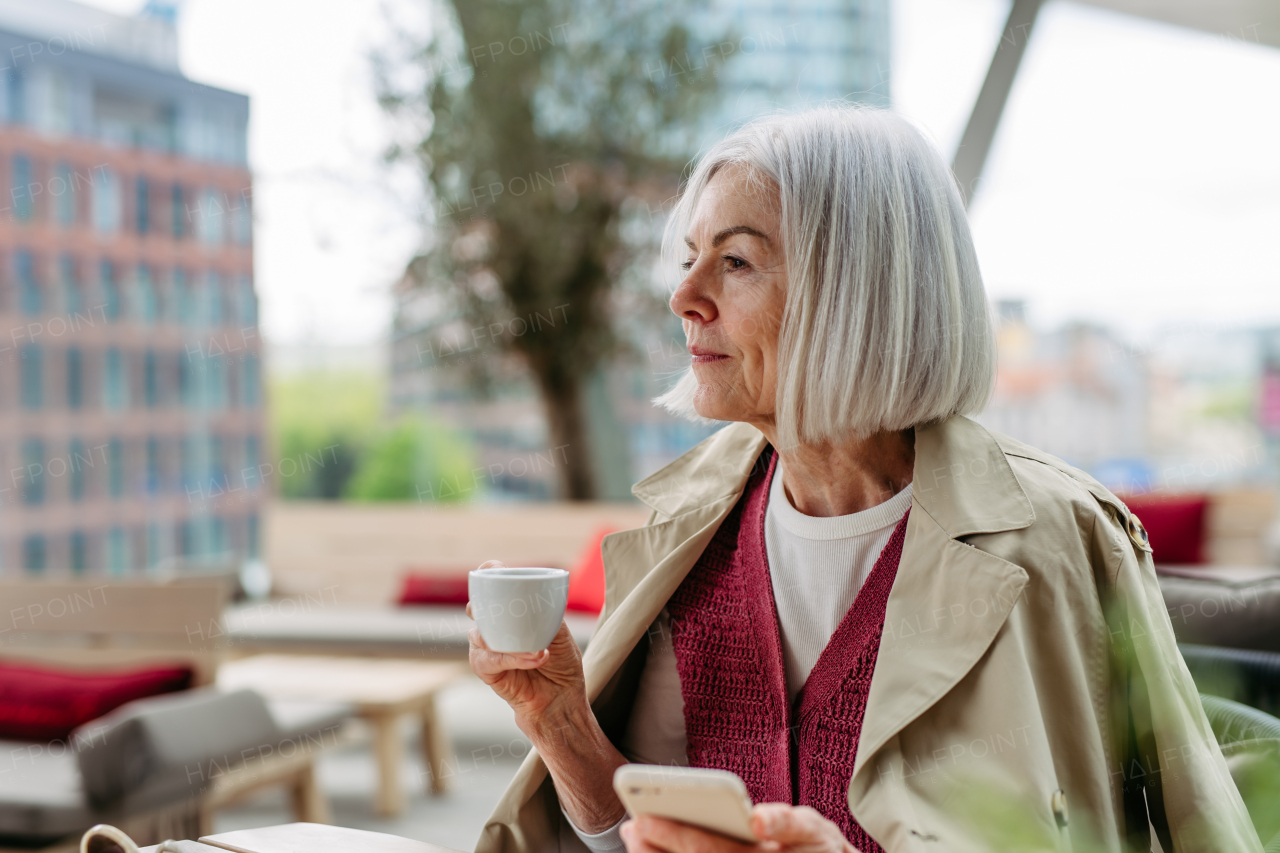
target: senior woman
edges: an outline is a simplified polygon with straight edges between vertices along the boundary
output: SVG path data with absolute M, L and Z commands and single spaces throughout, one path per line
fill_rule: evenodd
M 494 653 L 472 631 L 471 667 L 507 701 L 534 748 L 484 829 L 477 851 L 626 850 L 636 853 L 727 853 L 741 845 L 697 829 L 650 817 L 628 822 L 610 783 L 614 769 L 627 761 L 723 768 L 742 776 L 754 801 L 753 828 L 772 848 L 797 851 L 953 851 L 1003 849 L 1151 849 L 1153 834 L 1166 852 L 1261 850 L 1176 647 L 1141 526 L 1120 501 L 1081 471 L 965 418 L 984 406 L 994 379 L 994 346 L 977 260 L 957 186 L 938 154 L 917 130 L 890 112 L 831 107 L 751 123 L 706 153 L 681 194 L 666 240 L 685 272 L 669 303 L 683 322 L 693 366 L 661 403 L 678 412 L 732 423 L 633 490 L 653 511 L 648 526 L 605 539 L 606 604 L 585 657 L 564 626 L 547 651 L 524 655 Z M 983 808 L 1016 822 L 1003 841 Z

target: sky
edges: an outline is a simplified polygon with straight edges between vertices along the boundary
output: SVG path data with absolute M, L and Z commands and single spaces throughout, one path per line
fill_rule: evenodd
M 1140 344 L 1170 325 L 1228 327 L 1280 323 L 1280 52 L 1251 42 L 1248 33 L 1209 35 L 1053 0 L 1041 12 L 969 215 L 990 297 L 1026 299 L 1032 323 L 1046 328 L 1081 319 L 1104 323 Z M 265 340 L 271 344 L 361 345 L 384 337 L 390 321 L 390 288 L 420 240 L 414 175 L 379 164 L 388 131 L 373 100 L 368 55 L 388 37 L 386 3 L 409 0 L 186 0 L 180 24 L 182 63 L 188 77 L 251 95 L 250 161 L 255 177 L 255 260 Z M 956 146 L 1008 11 L 1008 0 L 894 0 L 892 86 L 895 106 L 929 133 L 949 161 Z M 126 15 L 140 8 L 141 0 L 81 0 Z

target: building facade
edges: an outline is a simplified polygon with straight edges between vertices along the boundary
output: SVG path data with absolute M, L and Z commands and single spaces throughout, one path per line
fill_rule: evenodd
M 0 572 L 129 574 L 256 556 L 263 485 L 263 413 L 252 254 L 251 181 L 246 162 L 247 97 L 191 82 L 179 70 L 172 8 L 152 2 L 138 18 L 119 17 L 63 0 L 1 0 L 0 10 L 0 186 L 0 544 Z

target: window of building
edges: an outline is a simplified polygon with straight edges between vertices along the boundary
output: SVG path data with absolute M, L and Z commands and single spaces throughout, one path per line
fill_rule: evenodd
M 172 236 L 176 239 L 181 239 L 186 233 L 185 221 L 186 213 L 186 200 L 184 190 L 180 184 L 174 183 L 171 188 L 170 197 L 172 216 L 171 226 Z
M 23 538 L 23 565 L 28 572 L 41 573 L 45 571 L 47 558 L 47 545 L 45 536 L 38 534 L 30 534 Z
M 210 245 L 221 244 L 224 240 L 225 209 L 219 194 L 212 188 L 206 188 L 201 192 L 196 212 L 196 232 L 201 242 Z
M 127 537 L 123 528 L 117 526 L 110 529 L 107 539 L 107 568 L 109 573 L 113 575 L 121 575 L 127 572 L 130 564 L 128 542 Z
M 66 162 L 59 162 L 55 168 L 55 175 L 50 187 L 50 193 L 54 198 L 55 215 L 58 223 L 63 227 L 74 225 L 76 211 L 75 179 L 71 167 Z
M 222 284 L 220 276 L 215 272 L 209 271 L 206 276 L 204 292 L 206 304 L 204 315 L 208 325 L 216 327 L 223 323 L 223 301 Z
M 115 172 L 105 167 L 96 168 L 96 173 L 92 182 L 92 218 L 95 229 L 103 233 L 113 233 L 119 230 L 122 216 L 121 181 Z
M 197 378 L 195 374 L 195 366 L 189 354 L 183 353 L 177 355 L 178 393 L 179 401 L 184 408 L 194 408 L 198 400 L 198 389 Z
M 236 291 L 237 295 L 239 322 L 246 328 L 255 326 L 257 322 L 257 298 L 250 277 L 246 275 L 240 275 L 237 279 Z
M 180 324 L 189 326 L 194 325 L 198 322 L 198 313 L 196 297 L 191 279 L 184 270 L 175 269 L 173 275 L 173 296 L 176 318 Z
M 210 436 L 208 446 L 208 456 L 209 460 L 208 471 L 208 478 L 210 489 L 226 487 L 226 463 L 223 439 L 219 436 Z
M 6 70 L 5 83 L 7 107 L 7 121 L 13 124 L 24 124 L 26 120 L 26 95 L 23 74 L 16 66 L 9 66 Z
M 145 177 L 139 176 L 135 182 L 135 209 L 137 234 L 146 235 L 150 229 L 150 188 L 149 183 Z
M 107 444 L 107 468 L 108 490 L 109 496 L 113 499 L 122 498 L 125 492 L 125 452 L 123 442 L 117 438 L 112 438 Z
M 158 360 L 155 351 L 148 350 L 144 353 L 143 362 L 143 388 L 145 405 L 149 408 L 156 408 L 160 403 L 160 381 Z
M 28 438 L 22 444 L 22 456 L 24 469 L 22 474 L 23 490 L 23 503 L 30 505 L 38 505 L 45 502 L 45 479 L 46 457 L 44 444 L 39 438 Z
M 144 323 L 153 324 L 160 318 L 160 307 L 158 293 L 149 267 L 141 264 L 137 269 L 136 279 L 137 283 L 138 316 Z
M 245 408 L 257 408 L 260 404 L 261 397 L 260 390 L 260 374 L 258 357 L 252 353 L 246 353 L 240 361 L 240 367 L 242 372 L 241 389 L 241 395 L 242 403 Z
M 35 316 L 40 314 L 43 309 L 41 288 L 37 273 L 35 258 L 29 250 L 21 249 L 15 253 L 15 270 L 18 286 L 19 306 L 21 311 L 28 316 Z
M 219 355 L 202 358 L 202 370 L 204 382 L 204 403 L 206 407 L 215 410 L 224 409 L 227 403 L 227 384 L 224 358 Z
M 85 534 L 81 531 L 73 531 L 69 537 L 69 561 L 72 572 L 76 574 L 83 574 L 87 569 L 87 543 Z
M 248 516 L 246 523 L 246 535 L 248 556 L 255 558 L 259 556 L 259 517 L 256 513 Z
M 147 525 L 146 532 L 147 564 L 148 568 L 153 568 L 160 563 L 164 556 L 163 552 L 162 531 L 158 523 L 152 522 Z
M 78 502 L 84 499 L 86 493 L 87 469 L 93 467 L 94 460 L 82 441 L 78 439 L 72 439 L 69 445 L 68 456 L 68 496 L 72 502 Z
M 21 373 L 21 401 L 24 408 L 34 410 L 43 407 L 44 393 L 43 353 L 39 345 L 27 344 L 21 347 L 20 351 Z
M 67 404 L 68 408 L 74 410 L 80 409 L 83 405 L 84 401 L 83 372 L 83 353 L 76 347 L 71 347 L 66 352 L 66 382 Z
M 104 318 L 113 322 L 119 320 L 123 314 L 123 302 L 114 264 L 110 261 L 103 259 L 99 265 L 100 284 L 102 299 L 102 310 Z
M 231 212 L 231 235 L 234 242 L 240 245 L 249 245 L 251 232 L 251 213 L 249 205 L 249 194 L 245 192 L 233 198 Z
M 11 194 L 14 216 L 18 221 L 27 222 L 33 218 L 34 212 L 34 200 L 32 190 L 34 183 L 31 162 L 28 156 L 21 154 L 16 154 L 12 160 L 12 173 Z
M 118 411 L 126 408 L 128 404 L 127 384 L 124 358 L 121 352 L 116 348 L 112 347 L 107 350 L 104 357 L 103 390 L 103 404 L 106 409 Z
M 180 459 L 182 487 L 189 495 L 194 494 L 198 488 L 197 457 L 196 459 L 197 449 L 195 439 L 190 436 L 186 436 L 181 440 L 180 453 Z
M 248 435 L 245 439 L 245 449 L 244 468 L 242 472 L 244 483 L 252 489 L 256 489 L 260 483 L 260 441 L 257 435 Z
M 58 269 L 64 309 L 69 323 L 84 310 L 83 295 L 76 273 L 75 260 L 69 255 L 65 254 L 60 257 Z
M 149 437 L 146 442 L 146 489 L 149 494 L 157 494 L 161 487 L 161 465 L 160 442 L 154 437 Z

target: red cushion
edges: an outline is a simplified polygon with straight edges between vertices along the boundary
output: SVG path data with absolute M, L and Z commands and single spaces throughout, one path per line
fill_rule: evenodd
M 590 538 L 578 561 L 571 570 L 568 593 L 567 610 L 594 614 L 599 614 L 603 608 L 605 597 L 605 578 L 601 546 L 605 536 L 615 531 L 615 528 L 605 527 L 597 530 Z
M 399 605 L 421 605 L 428 604 L 465 606 L 468 601 L 468 587 L 467 568 L 446 572 L 423 573 L 411 571 L 404 576 L 401 590 L 398 600 Z
M 1158 564 L 1204 564 L 1207 560 L 1204 551 L 1208 497 L 1204 495 L 1167 495 L 1148 494 L 1127 497 L 1124 502 L 1138 518 L 1147 532 L 1154 562 Z
M 99 717 L 130 701 L 156 695 L 184 690 L 190 687 L 193 673 L 189 667 L 171 666 L 106 672 L 66 670 L 26 664 L 0 663 L 0 738 L 43 741 L 66 739 L 74 728 Z

